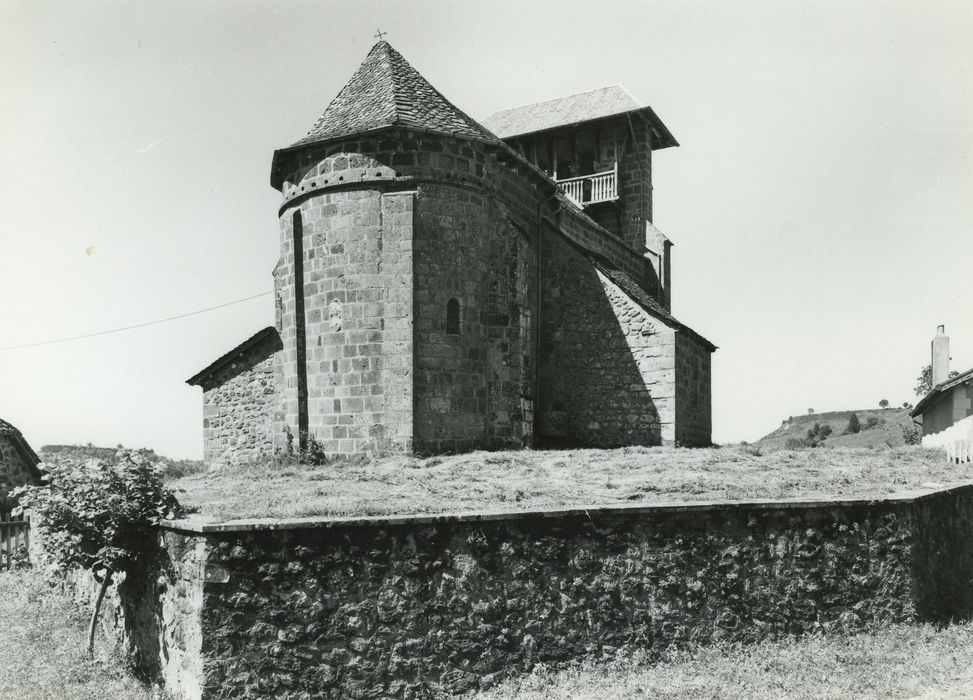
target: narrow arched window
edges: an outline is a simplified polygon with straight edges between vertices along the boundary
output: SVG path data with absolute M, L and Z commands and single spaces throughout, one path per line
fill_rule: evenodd
M 452 298 L 447 302 L 446 313 L 446 334 L 460 335 L 460 304 L 456 298 Z

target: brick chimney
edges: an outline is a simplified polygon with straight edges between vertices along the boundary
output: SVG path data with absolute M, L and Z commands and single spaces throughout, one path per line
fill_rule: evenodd
M 949 338 L 944 331 L 944 325 L 939 325 L 935 336 L 931 344 L 932 363 L 932 385 L 933 387 L 947 380 L 949 375 Z

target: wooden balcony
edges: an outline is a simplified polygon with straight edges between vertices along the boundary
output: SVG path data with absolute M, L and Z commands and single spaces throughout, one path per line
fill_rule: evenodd
M 618 199 L 617 172 L 617 161 L 612 170 L 594 174 L 558 180 L 556 182 L 570 199 L 582 207 L 602 202 L 614 201 Z

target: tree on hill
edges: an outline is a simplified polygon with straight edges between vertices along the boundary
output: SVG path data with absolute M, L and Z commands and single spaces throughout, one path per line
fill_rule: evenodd
M 812 408 L 808 408 L 807 411 L 808 414 L 811 415 L 814 413 L 814 409 Z
M 884 409 L 889 407 L 889 401 L 886 399 L 882 399 L 879 403 L 880 408 Z
M 933 388 L 932 379 L 932 365 L 930 364 L 923 367 L 916 380 L 914 391 L 916 395 L 921 398 L 930 392 Z M 960 373 L 954 370 L 949 372 L 949 378 L 956 377 Z
M 852 413 L 849 418 L 848 423 L 845 429 L 844 434 L 854 434 L 859 433 L 862 429 L 861 422 L 856 413 Z
M 833 431 L 829 424 L 822 425 L 816 422 L 812 428 L 808 429 L 805 438 L 789 438 L 784 445 L 789 449 L 798 449 L 810 447 L 819 447 Z

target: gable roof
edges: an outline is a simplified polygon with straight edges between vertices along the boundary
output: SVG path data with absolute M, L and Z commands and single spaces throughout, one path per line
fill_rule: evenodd
M 628 114 L 639 114 L 648 120 L 653 129 L 653 149 L 680 145 L 650 107 L 645 107 L 620 84 L 496 112 L 483 120 L 484 125 L 501 138 L 509 138 L 599 119 Z
M 684 332 L 692 336 L 712 353 L 717 349 L 715 345 L 688 326 L 679 321 L 653 297 L 640 286 L 626 273 L 611 265 L 604 257 L 584 250 L 582 254 L 592 263 L 595 268 L 607 277 L 638 305 L 651 315 L 678 332 Z
M 41 474 L 37 467 L 41 460 L 24 438 L 21 432 L 14 426 L 8 422 L 0 418 L 0 436 L 5 436 L 10 438 L 13 442 L 15 447 L 29 467 L 35 478 L 39 478 Z
M 276 328 L 271 326 L 261 330 L 217 359 L 192 377 L 186 380 L 186 384 L 202 386 L 204 380 L 235 360 L 244 356 L 260 346 L 266 341 L 275 341 L 280 344 L 280 339 Z
M 497 138 L 481 125 L 452 104 L 424 78 L 385 40 L 374 45 L 356 72 L 333 100 L 305 137 L 294 143 L 292 147 L 313 143 L 388 126 L 403 126 L 491 141 Z
M 922 398 L 911 412 L 909 416 L 914 417 L 922 414 L 929 405 L 935 402 L 936 398 L 958 385 L 967 382 L 973 381 L 973 369 L 970 369 L 935 386 L 927 395 Z

